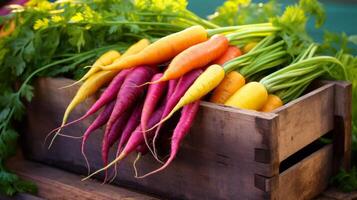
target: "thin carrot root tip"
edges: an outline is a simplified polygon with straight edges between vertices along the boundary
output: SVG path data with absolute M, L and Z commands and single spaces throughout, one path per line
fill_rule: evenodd
M 118 173 L 117 172 L 117 164 L 115 164 L 114 169 L 114 173 L 112 177 L 109 182 L 110 183 L 112 183 L 115 179 Z
M 86 177 L 81 180 L 82 181 L 84 181 L 101 172 L 106 170 L 116 163 L 120 161 L 121 160 L 126 157 L 126 154 L 122 153 L 117 157 L 117 158 L 110 163 L 104 167 L 98 170 Z
M 156 145 L 155 145 L 158 134 L 155 133 L 155 135 L 152 142 L 154 153 L 153 151 L 153 155 L 156 160 L 157 161 L 162 164 L 164 164 L 164 162 L 159 159 L 157 152 Z
M 60 134 L 61 129 L 57 130 L 57 131 L 51 140 L 49 146 L 48 147 L 48 151 L 50 149 L 55 139 L 58 135 L 59 134 Z
M 85 161 L 87 169 L 87 176 L 90 175 L 90 171 L 91 171 L 89 162 L 83 148 L 82 148 L 81 152 Z
M 162 82 L 159 80 L 151 82 L 147 82 L 143 84 L 137 86 L 135 87 L 140 87 L 152 84 L 156 84 Z
M 63 90 L 61 89 L 64 89 L 69 88 L 78 84 L 83 81 L 80 80 L 78 81 L 77 81 L 69 85 L 63 86 L 57 89 Z
M 139 161 L 141 157 L 141 153 L 138 153 L 137 157 L 136 158 L 133 163 L 134 172 L 135 174 L 135 178 L 139 177 L 138 176 L 138 171 L 136 165 L 138 161 Z

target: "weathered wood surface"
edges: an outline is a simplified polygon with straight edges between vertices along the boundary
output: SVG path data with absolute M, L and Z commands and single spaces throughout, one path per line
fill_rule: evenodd
M 42 200 L 46 199 L 51 200 L 115 200 L 119 199 L 124 200 L 155 200 L 157 198 L 118 187 L 110 185 L 104 185 L 97 181 L 93 180 L 82 182 L 79 176 L 41 164 L 17 158 L 9 161 L 9 167 L 24 179 L 32 181 L 38 186 L 38 194 L 35 196 L 27 194 L 20 194 L 10 199 L 25 200 Z
M 330 144 L 317 151 L 301 161 L 297 164 L 291 167 L 279 175 L 279 199 L 290 200 L 296 200 L 296 196 L 297 197 L 302 200 L 307 199 L 305 200 L 311 199 L 323 191 L 327 187 L 328 183 L 332 170 L 332 145 Z
M 352 91 L 351 84 L 344 82 L 339 82 L 335 84 L 335 112 L 334 127 L 335 125 L 333 143 L 334 141 L 334 172 L 337 172 L 342 166 L 345 170 L 350 168 L 351 151 L 352 133 L 351 135 L 352 125 L 351 121 L 352 119 Z
M 334 83 L 329 83 L 285 105 L 277 110 L 276 112 L 279 116 L 279 128 L 278 126 L 279 134 L 278 138 L 279 148 L 279 161 L 282 161 L 313 141 L 319 138 L 326 133 L 332 130 L 334 126 Z
M 309 93 L 280 109 L 275 113 L 264 113 L 243 110 L 220 106 L 207 102 L 201 102 L 201 107 L 188 136 L 184 140 L 177 157 L 170 167 L 164 171 L 144 179 L 134 179 L 133 174 L 132 164 L 135 154 L 130 157 L 120 164 L 118 177 L 114 180 L 116 184 L 173 199 L 279 199 L 279 186 L 284 184 L 279 178 L 279 163 L 334 127 L 334 87 L 335 83 L 331 83 Z M 58 137 L 51 149 L 47 150 L 43 143 L 46 134 L 60 124 L 61 117 L 65 108 L 75 93 L 76 88 L 65 90 L 57 89 L 73 82 L 67 79 L 41 79 L 36 83 L 35 96 L 28 108 L 27 122 L 23 140 L 25 154 L 28 158 L 62 168 L 80 174 L 86 174 L 85 164 L 80 151 L 80 140 Z M 92 170 L 101 168 L 100 150 L 102 134 L 102 129 L 93 133 L 87 143 L 86 153 L 89 157 Z M 62 134 L 75 135 L 81 135 L 89 125 L 94 118 L 91 118 L 63 130 Z M 145 156 L 138 164 L 140 174 L 148 172 L 160 166 L 149 156 Z M 73 112 L 71 119 L 79 118 L 94 100 L 90 99 Z M 333 99 L 319 102 L 318 98 Z M 348 146 L 345 146 L 342 154 L 348 151 Z M 348 145 L 348 137 L 342 140 Z M 297 117 L 306 119 L 299 119 L 295 122 Z M 343 131 L 348 132 L 343 126 Z M 287 131 L 292 131 L 296 136 Z M 96 178 L 104 178 L 100 175 Z M 291 136 L 295 137 L 291 141 Z M 339 91 L 345 94 L 343 90 Z

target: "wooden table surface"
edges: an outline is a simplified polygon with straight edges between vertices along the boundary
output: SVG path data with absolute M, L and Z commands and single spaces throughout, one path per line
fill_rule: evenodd
M 101 182 L 94 180 L 81 181 L 81 176 L 42 164 L 25 160 L 19 156 L 9 161 L 8 166 L 24 179 L 34 181 L 38 187 L 38 193 L 36 196 L 22 193 L 10 198 L 0 195 L 0 199 L 5 200 L 42 200 L 46 199 L 53 200 L 98 200 L 113 200 L 117 199 L 126 200 L 157 200 L 161 198 L 150 195 L 141 193 L 139 191 L 135 191 L 120 187 L 107 184 L 102 184 Z M 316 200 L 353 200 L 357 199 L 357 192 L 343 193 L 334 188 L 330 188 L 315 199 Z
M 42 164 L 30 161 L 18 157 L 8 161 L 8 167 L 22 178 L 35 182 L 38 187 L 38 194 L 35 196 L 27 194 L 20 194 L 12 198 L 6 198 L 0 195 L 0 199 L 29 200 L 41 200 L 45 199 L 56 200 L 95 200 L 114 200 L 118 199 L 125 200 L 157 200 L 158 198 L 145 194 L 140 193 L 139 191 L 135 191 L 120 187 L 108 184 L 102 184 L 101 182 L 94 180 L 81 181 L 81 176 Z

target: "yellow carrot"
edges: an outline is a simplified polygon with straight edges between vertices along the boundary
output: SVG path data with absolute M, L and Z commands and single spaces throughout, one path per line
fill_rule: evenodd
M 75 96 L 70 103 L 66 109 L 63 118 L 61 126 L 62 126 L 66 123 L 70 113 L 74 110 L 74 108 L 90 96 L 97 92 L 99 88 L 100 88 L 107 83 L 113 79 L 113 77 L 118 73 L 114 71 L 100 71 L 89 77 L 81 86 L 78 90 Z M 59 133 L 62 129 L 58 129 L 49 146 L 49 148 L 50 148 L 55 138 Z
M 107 65 L 104 65 L 100 66 L 102 70 L 112 70 L 114 69 L 109 69 L 111 65 L 117 65 L 115 64 L 120 63 L 123 58 L 134 55 L 140 52 L 148 46 L 150 45 L 150 41 L 147 39 L 141 39 L 141 40 L 137 42 L 128 48 L 123 55 L 118 58 L 111 63 Z M 120 71 L 118 70 L 117 70 L 115 71 Z
M 283 104 L 283 103 L 279 96 L 270 94 L 268 97 L 268 99 L 264 105 L 260 110 L 260 111 L 265 112 L 270 112 L 276 109 L 277 108 L 281 107 Z
M 81 78 L 82 81 L 86 79 L 97 72 L 101 70 L 101 66 L 105 66 L 110 64 L 115 60 L 121 57 L 119 52 L 115 50 L 110 50 L 102 55 L 92 66 L 88 72 Z
M 80 79 L 74 83 L 70 85 L 62 87 L 63 88 L 67 88 L 77 84 L 84 81 L 96 73 L 101 70 L 101 66 L 109 65 L 110 64 L 115 60 L 121 57 L 120 53 L 118 51 L 114 50 L 110 50 L 108 51 L 99 57 L 86 74 Z
M 267 90 L 264 85 L 258 82 L 251 82 L 245 85 L 237 91 L 226 101 L 225 105 L 243 109 L 258 110 L 262 108 L 266 102 L 268 98 L 268 94 Z
M 223 80 L 214 91 L 210 99 L 211 102 L 223 104 L 227 101 L 230 96 L 232 95 L 245 84 L 245 79 L 240 73 L 236 71 L 232 71 L 227 74 Z
M 162 120 L 157 124 L 148 130 L 146 131 L 149 131 L 155 128 L 167 120 L 178 110 L 184 106 L 200 99 L 212 90 L 223 80 L 224 76 L 225 73 L 223 68 L 219 65 L 215 64 L 208 67 L 194 82 L 180 99 L 179 101 L 169 114 Z
M 150 41 L 147 39 L 142 39 L 140 40 L 128 48 L 125 52 L 120 58 L 123 58 L 127 56 L 136 54 L 143 50 L 145 48 L 150 45 Z M 113 64 L 119 61 L 119 59 L 116 59 L 113 63 Z M 103 66 L 105 66 L 104 64 Z

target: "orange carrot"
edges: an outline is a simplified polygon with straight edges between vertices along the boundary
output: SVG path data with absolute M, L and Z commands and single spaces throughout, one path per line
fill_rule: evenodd
M 227 99 L 235 92 L 241 87 L 245 84 L 245 78 L 240 73 L 236 71 L 232 71 L 227 74 L 223 80 L 214 91 L 210 99 L 211 102 L 217 103 L 224 104 Z M 230 46 L 224 54 L 219 58 L 212 63 L 214 63 L 222 66 L 225 63 L 241 55 L 242 53 L 240 49 L 238 47 L 234 46 Z
M 268 99 L 265 103 L 262 109 L 260 109 L 260 111 L 265 112 L 270 112 L 283 105 L 283 103 L 280 97 L 279 96 L 270 94 L 268 97 Z
M 107 66 L 102 67 L 102 69 L 107 70 L 122 70 L 120 69 L 130 68 L 142 65 L 153 65 L 162 63 L 167 61 L 171 59 L 186 49 L 196 44 L 206 41 L 208 36 L 206 31 L 204 27 L 196 25 L 198 26 L 193 26 L 182 31 L 169 35 L 158 40 L 148 46 L 137 54 L 131 56 L 127 56 L 119 61 Z
M 214 61 L 212 62 L 215 64 L 221 65 L 221 66 L 225 63 L 241 55 L 242 55 L 242 53 L 240 49 L 238 47 L 234 46 L 229 46 L 225 53 L 220 57 Z
M 227 74 L 223 80 L 214 91 L 210 99 L 210 101 L 215 103 L 224 104 L 229 98 L 231 96 L 239 89 L 244 85 L 245 85 L 245 78 L 240 73 L 236 71 L 232 71 Z
M 172 61 L 166 70 L 161 78 L 155 82 L 167 81 L 168 80 L 176 79 L 182 76 L 186 73 L 192 70 L 197 68 L 201 68 L 206 66 L 213 61 L 218 58 L 228 49 L 229 43 L 226 37 L 222 35 L 216 35 L 211 37 L 208 41 L 195 45 L 187 49 L 176 56 Z

